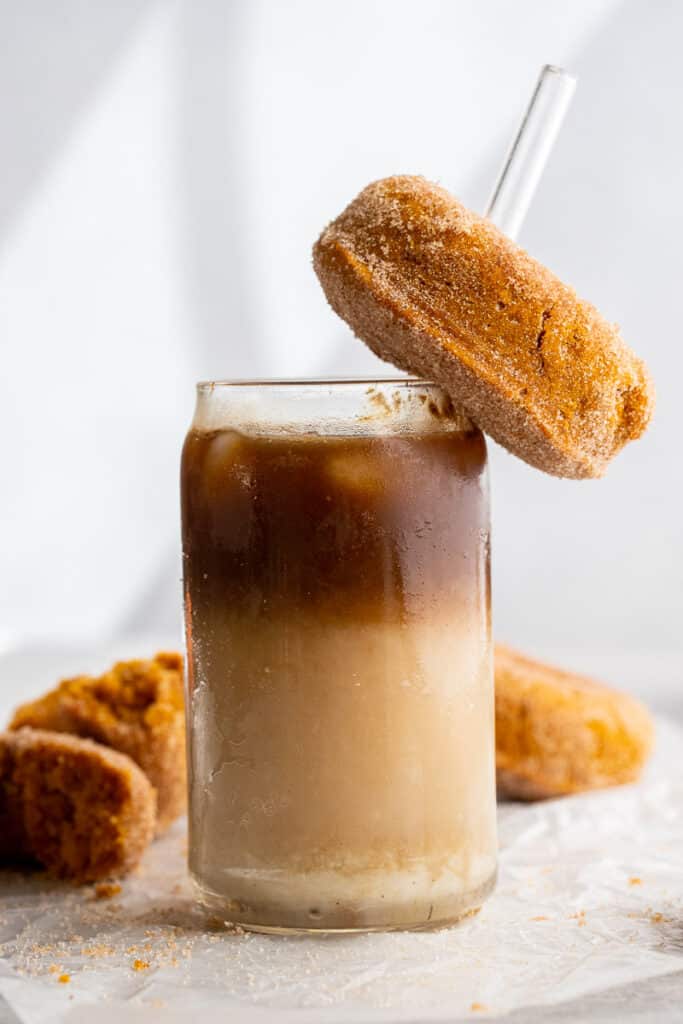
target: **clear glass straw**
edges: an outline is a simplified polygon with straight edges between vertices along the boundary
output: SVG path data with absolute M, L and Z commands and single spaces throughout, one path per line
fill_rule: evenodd
M 562 68 L 546 65 L 542 69 L 529 104 L 505 160 L 485 213 L 509 238 L 516 238 L 539 182 L 551 151 L 575 91 L 576 79 Z

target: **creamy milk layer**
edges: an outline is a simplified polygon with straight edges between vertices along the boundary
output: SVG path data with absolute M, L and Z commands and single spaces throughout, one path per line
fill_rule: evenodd
M 190 785 L 190 868 L 206 901 L 235 921 L 268 927 L 319 928 L 410 927 L 454 919 L 481 903 L 496 873 L 493 700 L 489 621 L 487 500 L 483 481 L 484 447 L 477 431 L 434 436 L 351 438 L 249 438 L 232 431 L 189 434 L 183 465 L 183 517 L 189 681 Z
M 210 626 L 225 637 L 232 656 L 220 687 L 200 679 L 192 700 L 193 755 L 191 772 L 190 869 L 210 893 L 224 893 L 241 904 L 242 916 L 270 902 L 313 921 L 317 914 L 362 917 L 370 908 L 434 903 L 441 918 L 440 901 L 455 903 L 490 880 L 495 870 L 495 808 L 492 801 L 494 752 L 489 652 L 480 642 L 480 624 L 474 619 L 469 629 L 462 617 L 408 628 L 395 624 L 323 625 L 300 614 L 269 627 L 219 616 Z

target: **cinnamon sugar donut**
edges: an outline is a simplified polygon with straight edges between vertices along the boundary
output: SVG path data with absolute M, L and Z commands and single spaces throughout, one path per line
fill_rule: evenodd
M 648 711 L 634 698 L 587 678 L 541 663 L 499 644 L 495 649 L 496 756 L 498 793 L 509 798 L 528 800 L 571 794 L 633 781 L 639 776 L 653 744 L 653 724 Z
M 157 792 L 157 834 L 161 833 L 185 810 L 187 789 L 182 655 L 172 652 L 161 652 L 153 658 L 119 662 L 99 677 L 81 676 L 65 680 L 41 697 L 16 708 L 9 727 L 12 731 L 27 727 L 71 734 L 92 739 L 127 754 L 141 767 Z
M 491 222 L 469 211 L 444 189 L 420 177 L 398 176 L 372 183 L 325 229 L 314 247 L 314 266 L 330 305 L 378 356 L 404 370 L 439 383 L 482 430 L 528 463 L 556 476 L 580 478 L 602 476 L 610 459 L 629 441 L 640 437 L 650 420 L 654 402 L 653 386 L 643 363 L 625 345 L 616 326 L 607 322 L 593 307 L 499 231 Z
M 154 834 L 155 820 L 155 793 L 146 776 L 130 758 L 97 743 L 72 736 L 26 728 L 13 733 L 0 733 L 0 861 L 11 862 L 29 859 L 41 863 L 51 874 L 83 883 L 125 874 L 135 867 Z

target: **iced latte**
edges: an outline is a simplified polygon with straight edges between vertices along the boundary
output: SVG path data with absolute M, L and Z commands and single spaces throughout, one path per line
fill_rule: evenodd
M 496 868 L 493 702 L 489 613 L 489 528 L 484 436 L 455 411 L 440 390 L 420 382 L 394 381 L 202 385 L 182 461 L 183 554 L 188 663 L 188 728 L 190 748 L 190 869 L 205 903 L 226 919 L 266 930 L 354 930 L 440 926 L 478 907 L 492 887 Z

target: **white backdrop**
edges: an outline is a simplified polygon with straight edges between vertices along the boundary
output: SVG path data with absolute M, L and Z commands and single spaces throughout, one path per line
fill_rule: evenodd
M 493 447 L 495 624 L 500 637 L 533 648 L 680 652 L 683 584 L 683 479 L 677 374 L 683 373 L 678 301 L 683 203 L 680 192 L 683 5 L 663 0 L 419 0 L 298 0 L 284 4 L 271 0 L 98 0 L 0 0 L 0 345 L 0 423 L 3 439 L 0 634 L 6 647 L 49 641 L 106 640 L 122 632 L 173 632 L 179 620 L 177 470 L 180 443 L 190 417 L 195 379 L 210 377 L 376 372 L 380 366 L 328 311 L 310 266 L 309 248 L 321 227 L 370 179 L 397 172 L 421 173 L 441 181 L 472 206 L 481 208 L 541 63 L 562 63 L 580 76 L 576 99 L 520 241 L 602 308 L 652 366 L 660 397 L 655 423 L 647 437 L 620 456 L 602 482 L 555 481 Z

